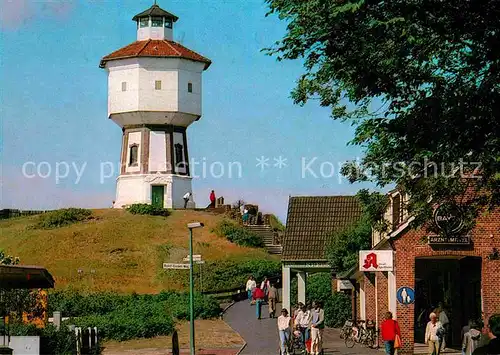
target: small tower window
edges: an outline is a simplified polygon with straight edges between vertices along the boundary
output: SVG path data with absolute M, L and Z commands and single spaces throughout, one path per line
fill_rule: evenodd
M 178 143 L 174 145 L 175 153 L 176 165 L 179 166 L 179 163 L 184 163 L 183 154 L 183 145 Z
M 153 17 L 152 20 L 152 27 L 163 27 L 163 18 L 161 17 Z
M 172 19 L 170 18 L 165 18 L 165 27 L 168 28 L 172 28 Z
M 161 80 L 156 80 L 155 83 L 155 90 L 161 90 Z
M 138 146 L 139 145 L 135 144 L 131 146 L 130 145 L 129 160 L 129 166 L 137 166 L 138 164 Z
M 188 92 L 191 93 L 193 92 L 193 87 L 192 83 L 189 82 L 188 85 Z
M 145 17 L 146 18 L 141 18 L 139 24 L 140 28 L 148 27 L 149 25 L 149 18 Z
M 126 91 L 127 89 L 127 84 L 126 82 L 122 82 L 121 85 L 121 89 L 122 91 Z

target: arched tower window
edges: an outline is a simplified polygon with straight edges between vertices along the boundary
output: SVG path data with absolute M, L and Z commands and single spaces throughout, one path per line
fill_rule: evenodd
M 137 166 L 138 164 L 138 145 L 136 144 L 134 144 L 130 146 L 129 157 L 129 166 Z
M 183 145 L 178 143 L 174 145 L 175 153 L 175 158 L 177 166 L 181 166 L 179 164 L 184 162 Z

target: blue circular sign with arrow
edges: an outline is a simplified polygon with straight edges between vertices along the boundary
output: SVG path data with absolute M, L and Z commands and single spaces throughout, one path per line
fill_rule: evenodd
M 412 288 L 408 287 L 404 286 L 406 287 L 400 287 L 397 291 L 397 299 L 400 304 L 405 305 L 409 305 L 414 303 L 415 301 L 415 292 Z

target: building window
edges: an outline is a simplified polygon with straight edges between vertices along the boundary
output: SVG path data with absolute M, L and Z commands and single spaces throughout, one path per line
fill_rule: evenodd
M 141 18 L 139 22 L 140 22 L 139 24 L 140 28 L 148 27 L 149 25 L 149 18 Z
M 155 83 L 155 90 L 161 90 L 161 80 L 156 80 Z
M 153 17 L 152 20 L 152 27 L 163 27 L 163 18 L 159 17 Z
M 191 93 L 193 92 L 193 87 L 192 83 L 189 82 L 188 85 L 188 92 Z
M 121 85 L 121 89 L 122 91 L 126 91 L 127 89 L 127 84 L 126 82 L 122 82 Z
M 172 28 L 172 19 L 170 18 L 165 18 L 165 27 L 168 28 Z
M 130 146 L 129 159 L 129 166 L 137 166 L 138 164 L 138 145 L 136 144 L 134 144 Z
M 175 155 L 176 165 L 181 168 L 180 163 L 184 163 L 183 152 L 183 145 L 178 143 L 174 146 L 175 151 Z

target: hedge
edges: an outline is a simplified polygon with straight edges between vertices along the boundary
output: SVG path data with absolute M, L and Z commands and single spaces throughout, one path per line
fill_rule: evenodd
M 220 237 L 224 237 L 231 242 L 241 246 L 254 247 L 260 248 L 265 246 L 261 236 L 231 221 L 224 219 L 218 223 L 216 227 L 212 230 L 216 235 Z
M 62 327 L 58 331 L 54 325 L 50 324 L 43 328 L 39 328 L 32 324 L 21 324 L 15 323 L 9 325 L 9 334 L 12 336 L 40 336 L 40 353 L 46 355 L 73 355 L 76 351 L 76 338 L 75 333 L 71 331 L 66 327 Z

